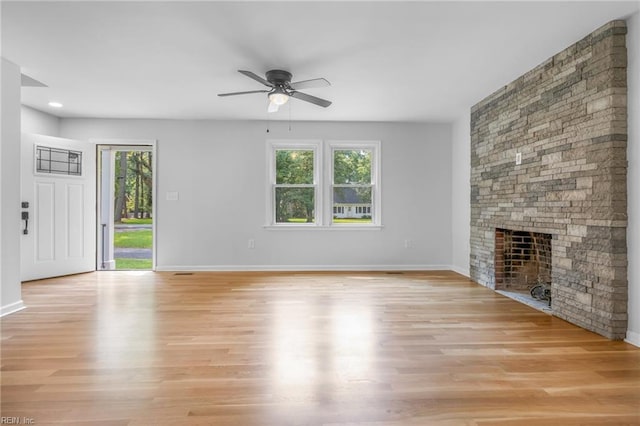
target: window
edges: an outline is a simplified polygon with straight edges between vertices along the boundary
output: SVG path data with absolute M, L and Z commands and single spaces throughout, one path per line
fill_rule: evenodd
M 368 142 L 316 141 L 269 141 L 268 159 L 269 183 L 269 193 L 267 213 L 267 224 L 274 226 L 297 227 L 302 226 L 319 227 L 380 226 L 380 194 L 379 175 L 380 142 Z
M 82 176 L 82 152 L 37 145 L 36 148 L 36 172 L 41 173 L 69 175 L 72 176 Z
M 271 182 L 270 197 L 272 204 L 269 214 L 272 218 L 272 224 L 292 224 L 305 225 L 317 223 L 316 215 L 318 203 L 318 163 L 319 143 L 310 142 L 306 143 L 274 143 L 270 152 L 271 160 Z
M 344 223 L 355 224 L 372 223 L 371 211 L 372 197 L 372 167 L 373 149 L 343 149 L 339 146 L 332 146 L 332 202 L 334 206 L 340 205 L 348 207 L 347 214 L 333 216 L 332 223 Z

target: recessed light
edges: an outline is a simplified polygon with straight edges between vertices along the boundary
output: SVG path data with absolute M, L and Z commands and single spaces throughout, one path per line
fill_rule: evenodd
M 62 104 L 58 102 L 53 101 L 48 103 L 48 105 L 52 107 L 59 108 L 63 107 L 63 104 Z

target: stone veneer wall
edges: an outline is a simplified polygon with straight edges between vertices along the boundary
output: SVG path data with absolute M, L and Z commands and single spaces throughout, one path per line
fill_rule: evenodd
M 552 234 L 552 309 L 554 315 L 613 339 L 624 339 L 627 326 L 626 177 L 627 111 L 625 21 L 613 21 L 600 28 L 472 107 L 471 114 L 471 239 L 470 272 L 472 279 L 494 289 L 494 241 L 496 228 L 538 232 Z M 522 165 L 515 165 L 516 152 L 522 153 Z

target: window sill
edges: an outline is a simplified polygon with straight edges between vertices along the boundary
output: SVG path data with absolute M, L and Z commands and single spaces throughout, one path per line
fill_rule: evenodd
M 383 225 L 329 225 L 331 226 L 323 225 L 317 225 L 312 224 L 308 225 L 266 225 L 262 227 L 266 230 L 289 231 L 379 231 L 383 229 Z

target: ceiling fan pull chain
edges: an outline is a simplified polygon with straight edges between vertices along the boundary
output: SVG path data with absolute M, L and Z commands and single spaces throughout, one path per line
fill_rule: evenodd
M 269 133 L 270 131 L 270 116 L 268 111 L 267 114 L 267 124 L 266 133 Z

